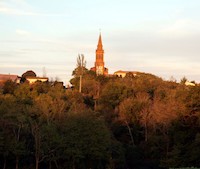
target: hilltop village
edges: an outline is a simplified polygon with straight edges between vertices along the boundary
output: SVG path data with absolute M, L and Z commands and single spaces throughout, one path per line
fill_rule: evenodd
M 120 70 L 113 73 L 115 74 L 108 74 L 108 68 L 105 67 L 104 56 L 104 52 L 103 47 L 101 33 L 99 36 L 98 43 L 96 51 L 96 57 L 94 67 L 93 66 L 90 70 L 96 73 L 97 76 L 102 75 L 108 77 L 124 77 L 128 74 L 133 74 L 131 75 L 135 76 L 140 72 L 132 71 L 124 71 Z M 2 85 L 5 81 L 10 80 L 17 83 L 18 84 L 25 81 L 23 80 L 25 80 L 30 84 L 32 84 L 38 81 L 44 82 L 48 82 L 50 78 L 46 77 L 40 77 L 36 76 L 36 73 L 31 70 L 28 70 L 28 71 L 21 75 L 2 74 L 0 74 L 0 86 L 2 86 Z M 62 83 L 64 82 L 59 82 Z
M 151 74 L 134 71 L 117 71 L 113 74 L 109 74 L 109 72 L 104 61 L 104 53 L 101 34 L 100 33 L 96 53 L 95 66 L 88 70 L 85 66 L 84 56 L 80 55 L 77 59 L 77 66 L 73 72 L 73 77 L 70 82 L 74 86 L 68 88 L 64 87 L 62 82 L 53 82 L 49 81 L 48 77 L 38 77 L 34 71 L 28 70 L 20 76 L 16 75 L 0 75 L 1 88 L 0 89 L 0 167 L 4 169 L 106 169 L 162 169 L 186 167 L 200 167 L 199 159 L 200 155 L 200 85 L 189 82 L 184 77 L 179 84 L 175 80 L 166 81 L 161 78 Z
M 97 76 L 102 76 L 102 75 L 106 77 L 118 77 L 123 78 L 127 76 L 131 76 L 135 77 L 140 74 L 146 74 L 146 73 L 134 71 L 119 70 L 115 72 L 113 73 L 115 74 L 109 74 L 108 72 L 108 68 L 105 67 L 104 56 L 104 52 L 102 40 L 101 33 L 100 33 L 97 46 L 96 52 L 96 56 L 95 60 L 94 67 L 90 68 L 91 71 L 95 72 Z M 48 82 L 49 80 L 49 78 L 44 76 L 42 77 L 38 77 L 34 71 L 30 70 L 28 70 L 28 71 L 21 75 L 4 74 L 0 74 L 0 88 L 3 84 L 5 81 L 10 80 L 18 84 L 26 81 L 27 82 L 30 84 L 32 84 L 39 81 L 42 82 Z M 188 85 L 195 86 L 195 83 L 191 82 L 190 82 L 186 80 L 184 85 Z M 62 84 L 64 83 L 62 82 L 58 82 Z

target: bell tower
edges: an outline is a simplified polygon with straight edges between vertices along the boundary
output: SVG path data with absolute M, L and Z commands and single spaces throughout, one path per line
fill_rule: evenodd
M 97 47 L 96 52 L 96 54 L 95 67 L 94 67 L 90 69 L 96 72 L 96 75 L 108 75 L 108 69 L 104 67 L 104 52 L 102 42 L 101 33 L 100 33 Z
M 98 43 L 96 51 L 96 59 L 95 63 L 96 73 L 98 75 L 103 75 L 104 73 L 104 52 L 102 42 L 101 35 L 100 33 Z

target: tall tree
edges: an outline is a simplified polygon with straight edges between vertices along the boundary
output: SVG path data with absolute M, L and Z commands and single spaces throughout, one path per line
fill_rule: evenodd
M 74 114 L 70 116 L 66 120 L 62 127 L 63 129 L 64 143 L 65 141 L 64 147 L 62 148 L 64 152 L 64 156 L 68 162 L 68 168 L 83 168 L 81 169 L 87 168 L 91 168 L 95 169 L 106 168 L 109 162 L 110 156 L 110 151 L 109 146 L 110 148 L 111 137 L 110 132 L 101 118 L 95 116 L 94 112 L 83 112 L 85 113 L 80 113 Z
M 26 119 L 22 111 L 21 112 L 21 107 L 16 101 L 15 97 L 12 95 L 7 94 L 2 98 L 0 106 L 0 116 L 1 114 L 0 126 L 3 136 L 2 140 L 3 142 L 2 147 L 3 153 L 0 153 L 1 154 L 3 154 L 4 158 L 4 168 L 6 168 L 6 160 L 9 155 L 14 154 L 16 163 L 15 168 L 18 169 L 19 167 L 19 160 L 21 156 L 25 155 L 26 152 L 25 147 L 25 140 L 23 136 L 24 136 L 26 125 Z
M 79 83 L 80 81 L 79 86 L 79 91 L 81 94 L 82 88 L 82 77 L 86 66 L 86 62 L 83 54 L 79 54 L 77 58 L 77 62 L 76 75 L 78 75 L 80 78 L 80 80 Z

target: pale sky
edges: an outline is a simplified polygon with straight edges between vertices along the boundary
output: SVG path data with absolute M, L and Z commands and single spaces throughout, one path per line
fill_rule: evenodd
M 200 0 L 0 0 L 0 74 L 16 74 L 20 76 L 28 70 L 32 70 L 39 76 L 43 76 L 44 68 L 48 77 L 53 79 L 57 78 L 66 83 L 71 79 L 72 72 L 76 66 L 76 59 L 79 53 L 84 54 L 87 62 L 87 68 L 93 67 L 95 59 L 95 52 L 97 45 L 100 28 L 101 30 L 103 45 L 105 53 L 104 57 L 106 66 L 111 74 L 118 70 L 140 71 L 154 74 L 166 80 L 170 79 L 172 76 L 178 81 L 185 76 L 189 81 L 194 80 L 200 83 Z

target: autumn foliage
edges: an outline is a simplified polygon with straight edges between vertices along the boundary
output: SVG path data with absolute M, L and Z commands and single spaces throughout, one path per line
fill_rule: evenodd
M 74 169 L 110 169 L 141 168 L 200 167 L 199 157 L 200 157 L 200 86 L 190 87 L 171 81 L 165 81 L 153 75 L 142 73 L 137 76 L 128 76 L 124 78 L 97 76 L 92 72 L 85 70 L 82 80 L 82 93 L 78 92 L 79 88 L 79 77 L 74 76 L 71 82 L 75 88 L 71 89 L 66 89 L 62 86 L 50 83 L 45 83 L 37 82 L 32 85 L 25 83 L 17 85 L 9 81 L 5 83 L 0 93 L 0 168 L 5 169 L 15 168 L 20 169 L 30 168 L 31 169 L 61 169 L 65 168 Z

